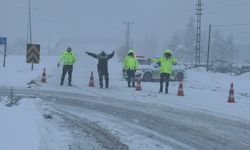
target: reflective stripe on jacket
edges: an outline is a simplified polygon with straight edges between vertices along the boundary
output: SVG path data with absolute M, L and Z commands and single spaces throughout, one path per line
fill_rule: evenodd
M 174 57 L 167 58 L 163 56 L 158 59 L 153 59 L 153 62 L 159 62 L 160 64 L 160 73 L 166 73 L 171 74 L 172 72 L 172 65 L 176 63 L 176 58 Z
M 76 59 L 76 57 L 74 53 L 72 52 L 68 52 L 66 51 L 62 53 L 59 58 L 58 62 L 59 64 L 62 60 L 64 64 L 65 65 L 73 65 L 75 63 Z
M 138 63 L 137 59 L 133 56 L 126 56 L 123 63 L 123 68 L 127 70 L 136 70 L 138 67 Z

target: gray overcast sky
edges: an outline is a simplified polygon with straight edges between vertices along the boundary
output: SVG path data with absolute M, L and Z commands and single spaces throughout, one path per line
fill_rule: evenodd
M 132 34 L 134 40 L 143 39 L 148 33 L 155 32 L 160 41 L 167 41 L 174 31 L 184 30 L 188 20 L 195 12 L 195 4 L 198 0 L 32 0 L 32 7 L 38 8 L 32 11 L 33 34 L 34 42 L 40 43 L 46 46 L 48 42 L 49 30 L 51 26 L 52 42 L 55 42 L 61 38 L 67 37 L 71 38 L 76 37 L 100 37 L 115 38 L 123 40 L 125 27 L 122 23 L 122 21 L 133 21 Z M 249 13 L 250 15 L 250 0 L 203 0 L 204 6 L 204 14 L 202 18 L 203 22 L 202 27 L 204 31 L 207 31 L 208 25 L 209 23 L 216 24 L 250 23 Z M 22 8 L 28 6 L 28 0 L 1 0 L 0 11 L 0 36 L 7 36 L 10 43 L 18 39 L 22 38 L 26 39 L 27 19 L 27 10 Z M 236 41 L 246 44 L 250 42 L 250 26 L 246 26 L 244 27 L 225 28 L 222 30 L 230 31 L 236 35 Z

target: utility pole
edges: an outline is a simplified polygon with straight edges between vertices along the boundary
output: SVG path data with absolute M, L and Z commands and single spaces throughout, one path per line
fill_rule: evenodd
M 28 6 L 29 4 L 28 9 L 28 16 L 27 31 L 27 44 L 32 44 L 32 23 L 31 18 L 32 20 L 31 15 L 31 0 L 29 0 Z M 33 71 L 34 65 L 34 61 L 32 58 L 31 70 Z
M 28 27 L 27 36 L 29 36 L 29 38 L 26 38 L 30 40 L 26 42 L 29 44 L 32 44 L 32 26 L 31 22 L 32 24 L 31 17 L 31 0 L 29 0 L 28 16 Z
M 212 26 L 210 23 L 209 28 L 209 32 L 208 43 L 207 56 L 207 73 L 209 70 L 209 61 L 210 57 L 209 59 L 210 55 L 209 57 L 210 53 L 210 46 L 211 36 Z
M 7 51 L 7 38 L 4 45 L 4 58 L 3 67 L 7 66 L 6 65 L 6 61 Z
M 26 36 L 27 52 L 28 50 L 28 45 L 31 44 L 32 44 L 32 13 L 31 15 L 32 11 L 33 10 L 38 8 L 31 8 L 31 0 L 28 0 L 28 8 L 26 7 L 20 7 L 23 9 L 28 10 L 27 19 L 27 29 Z M 31 68 L 32 72 L 33 70 L 35 61 L 33 57 L 32 57 L 31 61 L 29 61 L 29 63 L 31 62 L 32 63 Z M 25 57 L 28 57 L 28 53 L 27 56 Z
M 28 18 L 29 24 L 28 22 L 29 26 L 29 36 L 30 40 L 29 38 L 29 44 L 32 44 L 32 31 L 31 18 L 31 0 L 29 0 L 29 20 Z M 34 60 L 32 60 L 31 70 L 33 71 L 34 65 Z
M 48 55 L 52 54 L 51 53 L 51 24 L 49 27 L 49 32 L 48 45 Z
M 131 43 L 130 35 L 131 31 L 131 27 L 133 23 L 133 22 L 126 21 L 125 23 L 125 21 L 122 23 L 126 25 L 125 38 L 125 48 L 126 52 L 131 48 L 131 44 L 130 41 Z
M 197 25 L 196 40 L 196 54 L 195 65 L 198 66 L 200 65 L 201 53 L 201 16 L 203 15 L 202 13 L 203 7 L 202 9 L 203 4 L 202 4 L 201 0 L 198 0 L 198 3 L 196 5 L 196 11 L 195 15 L 197 16 Z

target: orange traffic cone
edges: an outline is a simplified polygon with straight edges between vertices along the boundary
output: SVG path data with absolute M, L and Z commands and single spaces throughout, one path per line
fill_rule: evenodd
M 44 67 L 42 75 L 41 80 L 42 83 L 46 83 L 46 72 L 45 67 Z
M 228 103 L 235 103 L 234 92 L 233 83 L 231 83 L 231 85 L 229 93 Z
M 182 81 L 180 81 L 179 87 L 178 91 L 177 96 L 184 96 L 183 85 Z
M 141 81 L 139 80 L 137 80 L 136 89 L 136 91 L 141 91 L 142 90 L 141 85 Z
M 91 74 L 89 83 L 89 87 L 94 87 L 94 80 L 93 71 L 91 71 Z

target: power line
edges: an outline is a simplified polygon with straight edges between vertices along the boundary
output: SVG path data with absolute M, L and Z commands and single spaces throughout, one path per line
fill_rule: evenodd
M 231 3 L 220 5 L 216 4 L 218 5 L 215 5 L 207 4 L 208 7 L 219 8 L 221 9 L 222 6 L 224 8 L 222 9 L 227 8 L 233 8 L 237 7 L 248 6 L 250 4 L 250 1 L 248 1 L 249 3 L 244 3 L 240 2 L 236 3 Z
M 219 29 L 226 32 L 230 32 L 232 34 L 237 34 L 242 36 L 246 35 L 244 36 L 250 36 L 250 32 L 242 31 L 236 30 L 232 30 L 234 31 L 227 29 L 229 28 L 225 29 L 223 28 L 222 30 L 221 28 Z M 214 26 L 212 27 L 216 27 L 218 26 Z M 223 25 L 223 27 L 224 27 L 224 26 Z
M 250 23 L 245 23 L 247 24 L 231 24 L 217 25 L 210 25 L 213 27 L 233 27 L 246 26 L 250 26 Z M 249 34 L 250 36 L 250 32 L 240 31 L 234 31 L 230 30 L 231 32 L 235 32 L 243 34 Z M 225 30 L 227 29 L 222 29 Z
M 247 23 L 243 24 L 226 24 L 222 25 L 224 24 L 220 25 L 213 25 L 211 26 L 220 27 L 230 27 L 243 26 L 250 26 L 250 23 Z
M 240 24 L 250 24 L 249 22 L 242 22 L 243 21 L 235 18 L 234 18 L 223 15 L 213 12 L 206 10 L 206 13 L 214 15 L 218 17 L 232 21 L 232 20 L 235 21 L 239 22 L 239 21 L 243 23 Z
M 250 2 L 249 0 L 236 0 L 238 1 L 234 0 L 230 0 L 220 1 L 216 0 L 216 2 L 209 1 L 205 3 L 209 5 L 214 5 L 212 6 L 217 5 L 218 6 L 222 5 L 226 6 L 224 5 L 233 5 L 245 3 Z
M 230 17 L 231 15 L 238 16 L 234 18 L 241 18 L 243 14 L 244 15 L 249 13 L 249 11 L 250 3 L 246 3 L 248 4 L 243 4 L 228 6 L 216 6 L 218 7 L 214 6 L 209 6 L 209 5 L 206 7 L 210 9 L 208 10 L 212 10 L 214 12 L 221 14 L 231 14 Z

